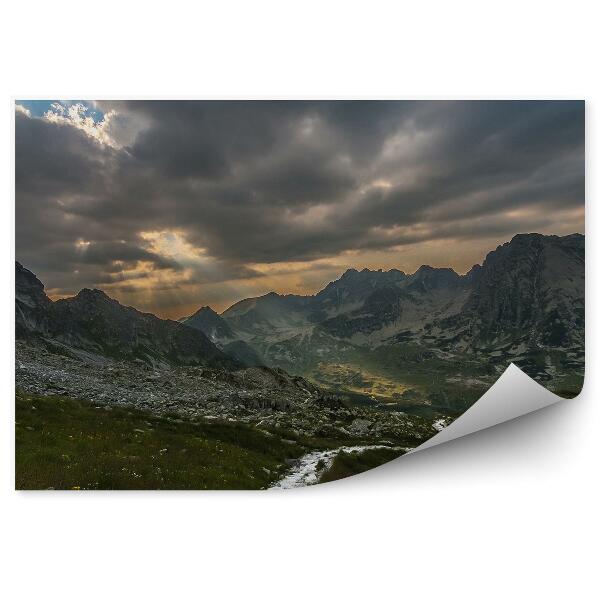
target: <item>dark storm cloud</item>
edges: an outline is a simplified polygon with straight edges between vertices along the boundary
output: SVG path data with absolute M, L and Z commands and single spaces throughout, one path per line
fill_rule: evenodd
M 269 152 L 278 144 L 283 144 L 296 120 L 308 107 L 301 103 L 253 102 L 200 102 L 186 101 L 156 102 L 129 102 L 125 104 L 129 111 L 142 113 L 151 120 L 152 125 L 138 136 L 130 149 L 133 156 L 154 167 L 165 176 L 177 178 L 184 177 L 222 178 L 229 174 L 236 161 L 254 159 Z
M 188 269 L 194 281 L 216 281 L 220 279 L 256 276 L 247 263 L 301 261 L 337 255 L 344 250 L 384 249 L 428 240 L 482 238 L 553 227 L 553 212 L 584 205 L 584 104 L 580 102 L 182 102 L 98 102 L 104 113 L 114 110 L 113 145 L 102 144 L 75 126 L 16 114 L 16 199 L 17 257 L 62 288 L 116 279 L 143 262 L 155 270 L 175 273 Z M 200 263 L 193 268 L 151 246 L 141 232 L 179 231 L 187 242 L 215 261 L 213 273 Z
M 70 194 L 78 196 L 93 194 L 102 189 L 103 165 L 107 160 L 110 151 L 101 146 L 94 140 L 72 127 L 60 126 L 41 119 L 34 119 L 17 112 L 15 116 L 16 122 L 15 155 L 15 181 L 18 194 L 37 194 L 42 202 L 46 197 L 60 197 Z

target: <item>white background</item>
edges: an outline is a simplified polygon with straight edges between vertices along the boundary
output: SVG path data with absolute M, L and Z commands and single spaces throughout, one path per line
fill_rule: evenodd
M 600 93 L 598 87 L 598 17 L 591 2 L 447 2 L 258 1 L 53 3 L 29 1 L 3 5 L 0 36 L 2 64 L 1 148 L 2 190 L 2 397 L 0 403 L 0 588 L 6 598 L 306 598 L 596 598 L 600 499 L 598 483 L 600 405 L 598 367 L 598 278 L 594 276 L 598 245 L 595 197 Z M 13 172 L 12 96 L 61 98 L 126 97 L 277 98 L 583 98 L 587 100 L 587 334 L 587 381 L 581 397 L 483 433 L 400 460 L 347 482 L 284 493 L 18 493 L 13 490 Z

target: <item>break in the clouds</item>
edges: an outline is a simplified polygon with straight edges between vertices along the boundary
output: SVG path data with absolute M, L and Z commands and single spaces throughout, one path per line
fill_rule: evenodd
M 16 257 L 40 276 L 54 296 L 73 294 L 83 287 L 100 287 L 125 302 L 163 315 L 180 316 L 204 303 L 221 309 L 241 298 L 269 291 L 311 293 L 349 267 L 398 268 L 410 272 L 423 263 L 466 270 L 489 250 L 520 231 L 565 234 L 584 230 L 584 103 L 577 101 L 385 101 L 301 102 L 279 101 L 37 101 L 16 102 Z

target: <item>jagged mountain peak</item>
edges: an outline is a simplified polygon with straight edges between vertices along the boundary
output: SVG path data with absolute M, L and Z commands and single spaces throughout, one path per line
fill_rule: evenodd
M 221 316 L 211 307 L 207 305 L 201 307 L 195 312 L 191 315 L 187 317 L 180 319 L 180 322 L 185 323 L 189 325 L 194 322 L 199 323 L 218 323 L 225 322 Z
M 413 275 L 414 276 L 424 276 L 432 274 L 445 274 L 453 276 L 459 276 L 452 268 L 448 267 L 433 267 L 427 264 L 421 265 Z
M 204 306 L 202 306 L 196 311 L 191 315 L 181 320 L 183 322 L 197 316 L 204 315 L 211 315 L 219 316 L 217 312 L 212 309 L 212 307 L 208 305 Z
M 349 268 L 341 275 L 340 279 L 349 278 L 360 272 L 356 269 L 354 268 Z
M 102 361 L 115 359 L 128 361 L 137 360 L 157 366 L 174 365 L 210 365 L 237 368 L 241 364 L 222 353 L 203 333 L 173 321 L 161 319 L 149 313 L 143 313 L 131 307 L 124 306 L 101 290 L 84 288 L 75 296 L 51 302 L 43 291 L 43 285 L 32 272 L 16 262 L 16 335 L 22 339 L 34 339 L 52 348 L 88 359 Z
M 418 290 L 424 293 L 437 289 L 457 285 L 460 281 L 460 276 L 451 268 L 441 267 L 443 268 L 436 268 L 429 265 L 422 265 L 416 272 L 408 277 L 408 287 L 414 290 Z
M 363 276 L 376 275 L 383 275 L 393 277 L 402 277 L 407 275 L 404 272 L 398 269 L 394 268 L 387 270 L 387 271 L 381 268 L 377 269 L 370 269 L 365 267 L 359 271 L 359 270 L 352 268 L 347 269 L 340 277 L 337 281 L 345 280 Z
M 431 266 L 427 264 L 422 264 L 417 270 L 414 274 L 418 274 L 430 272 L 434 270 L 434 267 Z
M 19 262 L 15 260 L 15 282 L 17 299 L 25 302 L 42 303 L 50 302 L 49 298 L 46 296 L 43 283 L 39 280 L 35 274 L 26 268 Z
M 227 354 L 245 365 L 260 365 L 264 363 L 258 353 L 245 342 L 238 338 L 234 329 L 230 323 L 223 317 L 217 313 L 209 306 L 203 306 L 191 316 L 180 320 L 185 326 L 199 330 L 213 343 Z
M 192 327 L 203 332 L 213 343 L 219 343 L 230 338 L 234 337 L 232 330 L 224 318 L 217 313 L 209 306 L 203 306 L 189 317 L 179 320 L 188 327 Z
M 536 245 L 542 245 L 557 244 L 562 245 L 570 242 L 583 243 L 585 238 L 583 234 L 577 233 L 569 234 L 564 236 L 554 235 L 548 235 L 535 232 L 531 232 L 527 233 L 520 233 L 516 234 L 508 241 L 498 247 L 498 248 L 507 247 L 518 247 Z
M 95 288 L 83 288 L 78 292 L 74 298 L 80 300 L 103 301 L 113 302 L 119 304 L 120 304 L 117 300 L 110 297 L 103 291 L 99 289 Z
M 26 271 L 27 273 L 31 273 L 31 271 L 30 271 L 23 266 L 17 259 L 15 262 L 16 272 L 18 273 Z
M 580 256 L 582 261 L 585 247 L 585 236 L 581 234 L 572 234 L 565 236 L 549 235 L 545 235 L 537 233 L 523 233 L 516 235 L 509 241 L 499 246 L 494 250 L 488 253 L 483 263 L 483 268 L 488 267 L 493 263 L 504 260 L 518 260 L 530 262 L 537 254 L 550 251 L 554 249 L 560 252 L 574 252 Z
M 528 244 L 533 243 L 563 243 L 571 241 L 583 242 L 585 238 L 585 235 L 580 233 L 573 233 L 562 236 L 550 234 L 550 235 L 533 232 L 521 233 L 515 234 L 511 240 L 502 245 L 506 246 L 513 243 L 524 243 Z
M 476 264 L 471 267 L 471 269 L 464 275 L 464 279 L 467 281 L 473 281 L 481 274 L 482 270 L 482 266 L 480 264 Z
M 316 297 L 326 295 L 332 291 L 336 293 L 340 288 L 348 289 L 366 286 L 370 288 L 375 286 L 382 285 L 395 284 L 407 278 L 405 273 L 395 268 L 385 271 L 383 269 L 373 270 L 365 268 L 359 271 L 351 267 L 343 273 L 340 278 L 328 283 L 326 287 L 316 294 Z
M 47 313 L 52 303 L 45 293 L 43 283 L 29 270 L 24 267 L 20 262 L 16 261 L 15 266 L 15 323 L 17 336 L 27 337 L 30 331 L 40 328 L 41 330 L 46 326 L 47 318 Z
M 259 299 L 277 300 L 277 299 L 286 297 L 286 295 L 281 295 L 274 291 L 271 291 L 259 297 Z

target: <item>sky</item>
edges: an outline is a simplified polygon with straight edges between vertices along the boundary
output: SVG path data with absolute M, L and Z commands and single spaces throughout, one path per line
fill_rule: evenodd
M 451 267 L 461 274 L 484 260 L 486 254 L 518 233 L 534 232 L 561 235 L 584 231 L 584 102 L 572 101 L 164 101 L 18 100 L 15 104 L 15 182 L 16 258 L 40 278 L 52 299 L 73 295 L 83 288 L 99 288 L 123 303 L 170 319 L 185 316 L 208 304 L 220 312 L 238 300 L 271 292 L 313 294 L 350 268 L 399 269 L 411 274 L 421 265 Z

